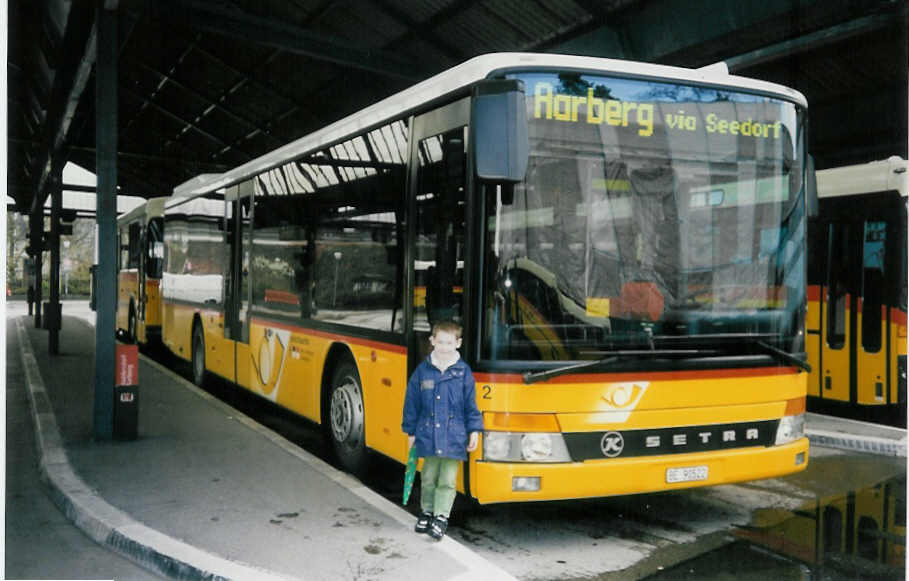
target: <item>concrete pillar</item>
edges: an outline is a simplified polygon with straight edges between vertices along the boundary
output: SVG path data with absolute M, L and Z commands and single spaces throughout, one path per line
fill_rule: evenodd
M 97 52 L 95 67 L 96 81 L 96 154 L 98 242 L 96 334 L 93 433 L 96 439 L 110 440 L 113 436 L 113 404 L 115 357 L 115 314 L 117 295 L 116 269 L 117 251 L 116 221 L 117 169 L 116 161 L 118 116 L 117 101 L 117 79 L 118 57 L 116 2 L 109 0 L 96 0 Z

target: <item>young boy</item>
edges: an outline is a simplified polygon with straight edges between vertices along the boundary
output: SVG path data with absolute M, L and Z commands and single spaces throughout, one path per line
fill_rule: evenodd
M 461 344 L 461 328 L 459 324 L 448 321 L 434 324 L 430 340 L 433 350 L 425 360 L 419 364 L 408 382 L 403 411 L 402 430 L 409 435 L 409 446 L 417 445 L 417 456 L 424 458 L 421 479 L 421 513 L 414 528 L 417 533 L 427 532 L 436 540 L 442 539 L 447 529 L 448 519 L 456 495 L 455 482 L 459 463 L 467 458 L 467 453 L 477 448 L 479 434 L 483 429 L 483 420 L 476 403 L 474 378 L 468 365 L 461 359 L 457 350 Z

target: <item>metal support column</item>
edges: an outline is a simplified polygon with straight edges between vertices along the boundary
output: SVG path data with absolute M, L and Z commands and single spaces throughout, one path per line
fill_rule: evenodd
M 117 28 L 117 2 L 113 0 L 96 0 L 97 53 L 95 66 L 96 80 L 96 151 L 98 243 L 96 333 L 93 431 L 95 438 L 107 440 L 113 438 L 113 410 L 115 359 L 115 313 L 117 296 L 116 266 L 117 254 L 116 223 L 117 167 L 116 162 L 118 115 L 117 104 L 117 71 L 118 65 Z
M 29 215 L 30 237 L 30 247 L 32 251 L 32 257 L 34 261 L 34 289 L 33 298 L 35 302 L 34 321 L 35 328 L 41 328 L 42 324 L 41 312 L 42 296 L 42 287 L 43 253 L 44 243 L 43 238 L 44 220 L 43 213 L 40 208 L 37 212 L 33 212 Z
M 59 353 L 59 330 L 61 326 L 60 285 L 60 225 L 62 206 L 62 172 L 51 179 L 51 218 L 49 243 L 50 257 L 49 288 L 49 297 L 48 312 L 44 313 L 48 335 L 48 354 L 55 355 Z

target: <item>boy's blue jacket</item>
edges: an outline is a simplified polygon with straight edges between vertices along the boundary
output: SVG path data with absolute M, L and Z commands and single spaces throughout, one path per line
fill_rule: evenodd
M 405 397 L 402 425 L 402 430 L 409 435 L 415 435 L 415 445 L 419 457 L 437 456 L 462 460 L 467 460 L 466 448 L 470 431 L 483 431 L 483 420 L 476 403 L 475 384 L 470 367 L 461 359 L 441 373 L 428 356 L 416 369 L 408 382 Z

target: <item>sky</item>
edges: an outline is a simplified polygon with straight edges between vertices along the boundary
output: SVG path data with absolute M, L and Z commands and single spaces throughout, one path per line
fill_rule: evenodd
M 75 164 L 68 162 L 63 170 L 63 184 L 90 186 L 97 186 L 96 175 Z M 63 191 L 63 208 L 73 208 L 79 210 L 94 211 L 96 207 L 95 194 L 82 192 Z M 121 214 L 129 211 L 144 202 L 143 198 L 137 196 L 119 195 L 117 203 L 117 213 Z M 15 203 L 11 197 L 7 195 L 7 205 L 9 206 Z M 44 206 L 49 208 L 52 203 L 49 196 Z

